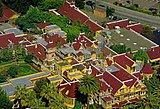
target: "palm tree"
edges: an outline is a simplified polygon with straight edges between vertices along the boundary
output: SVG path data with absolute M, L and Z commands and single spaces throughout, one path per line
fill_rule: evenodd
M 43 85 L 42 91 L 40 92 L 40 96 L 46 98 L 44 99 L 50 100 L 50 99 L 52 95 L 56 90 L 54 85 L 52 84 L 48 84 L 47 82 L 47 85 Z
M 27 91 L 26 86 L 27 85 L 21 86 L 23 85 L 19 85 L 15 87 L 16 91 L 15 92 L 15 99 L 20 99 L 24 98 L 26 91 Z
M 84 76 L 81 80 L 80 85 L 79 83 L 78 89 L 80 92 L 81 93 L 88 96 L 87 101 L 87 106 L 89 109 L 89 100 L 93 100 L 93 96 L 98 92 L 100 86 L 99 85 L 98 80 L 94 77 L 90 75 L 88 75 Z
M 31 108 L 32 108 L 45 107 L 46 103 L 44 102 L 42 102 L 42 98 L 39 99 L 35 98 L 31 100 L 29 106 Z
M 54 84 L 50 84 L 52 83 L 48 84 L 48 82 L 46 86 L 45 84 L 43 87 L 43 89 L 40 94 L 41 96 L 42 97 L 46 99 L 46 101 L 47 99 L 49 103 L 48 104 L 49 107 L 55 109 L 63 109 L 65 107 L 64 102 L 62 99 L 62 97 L 61 99 L 57 89 L 55 88 Z
M 21 105 L 24 106 L 30 106 L 28 105 L 32 103 L 32 99 L 33 101 L 36 97 L 36 93 L 35 92 L 31 90 L 27 90 L 25 94 L 24 98 L 21 99 Z
M 61 98 L 60 97 L 59 93 L 55 92 L 51 95 L 51 98 L 49 102 L 49 107 L 52 109 L 65 109 L 66 106 L 64 104 L 64 100 Z
M 20 106 L 21 109 L 21 105 L 23 108 L 23 106 L 27 106 L 27 104 L 29 104 L 24 101 L 26 94 L 27 91 L 26 86 L 19 85 L 15 87 L 16 91 L 15 92 L 15 101 L 19 101 L 18 102 Z

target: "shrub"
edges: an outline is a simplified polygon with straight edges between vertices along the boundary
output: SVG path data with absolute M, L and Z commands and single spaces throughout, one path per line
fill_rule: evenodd
M 7 72 L 8 74 L 9 75 L 14 78 L 15 78 L 19 71 L 18 66 L 11 66 L 8 70 Z
M 134 4 L 135 7 L 138 8 L 139 8 L 139 5 L 138 4 Z
M 33 55 L 31 54 L 29 54 L 25 56 L 25 62 L 30 63 L 32 63 Z
M 117 5 L 119 4 L 119 3 L 117 1 L 112 4 Z
M 0 87 L 0 109 L 12 109 L 12 107 L 13 103 L 11 102 L 7 96 L 6 92 Z

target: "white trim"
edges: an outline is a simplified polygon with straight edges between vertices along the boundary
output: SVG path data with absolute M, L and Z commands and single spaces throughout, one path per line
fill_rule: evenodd
M 132 77 L 131 79 L 129 79 L 122 82 L 126 83 L 125 82 L 133 81 Z
M 104 83 L 109 87 L 111 88 L 111 86 L 102 78 L 103 79 L 100 79 L 98 80 Z
M 60 14 L 54 9 L 49 9 L 49 13 L 50 12 L 56 13 L 54 14 L 60 16 Z
M 103 27 L 96 22 L 89 18 L 90 21 L 95 24 L 101 28 L 102 28 L 103 31 L 104 27 Z M 97 31 L 99 31 L 98 29 Z M 86 21 L 86 23 L 87 23 L 87 22 Z
M 142 26 L 141 25 L 141 23 L 137 23 L 135 24 L 127 25 L 126 28 L 138 25 Z
M 123 19 L 121 20 L 115 21 L 107 23 L 107 24 L 118 23 L 124 21 L 130 21 L 127 19 Z
M 125 55 L 123 55 L 135 64 L 136 62 L 132 60 L 132 59 Z
M 113 74 L 106 71 L 106 72 L 103 73 L 107 73 L 112 76 L 116 79 L 123 84 L 123 82 L 114 75 Z
M 122 69 L 126 71 L 126 73 L 131 74 L 129 75 L 133 76 L 135 79 L 140 80 L 132 74 L 130 73 L 125 69 L 117 63 L 115 61 L 116 66 L 117 65 Z M 133 73 L 133 72 L 132 71 L 132 73 Z
M 117 55 L 114 56 L 119 55 L 118 53 L 117 53 L 113 50 L 108 47 L 107 46 L 106 44 L 105 47 Z

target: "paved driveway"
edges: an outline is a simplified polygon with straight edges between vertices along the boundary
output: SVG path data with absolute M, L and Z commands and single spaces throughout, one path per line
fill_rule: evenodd
M 140 7 L 148 9 L 151 7 L 152 7 L 156 6 L 157 2 L 160 1 L 160 0 L 133 0 L 129 0 L 132 4 L 132 1 L 133 1 L 133 4 L 139 4 L 140 6 Z M 127 0 L 102 0 L 100 1 L 105 1 L 111 3 L 113 3 L 117 1 L 127 5 L 129 4 L 126 2 Z M 96 0 L 99 1 L 101 0 Z
M 127 18 L 131 20 L 132 20 L 142 23 L 148 24 L 158 28 L 160 27 L 160 17 L 150 15 L 135 11 L 131 10 L 121 7 L 114 5 L 110 3 L 99 0 L 98 2 L 97 0 L 97 4 L 102 4 L 106 6 L 109 6 L 115 9 L 115 15 L 120 17 Z

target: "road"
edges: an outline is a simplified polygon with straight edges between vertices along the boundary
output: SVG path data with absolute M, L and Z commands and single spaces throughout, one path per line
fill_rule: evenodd
M 115 13 L 114 14 L 119 17 L 131 19 L 129 20 L 133 20 L 137 22 L 148 24 L 155 27 L 160 28 L 160 17 L 148 15 L 143 13 L 131 10 L 121 7 L 114 5 L 110 3 L 105 2 L 100 0 L 99 1 L 97 0 L 96 3 L 98 8 L 99 3 L 100 4 L 102 4 L 106 6 L 109 6 L 115 9 Z

